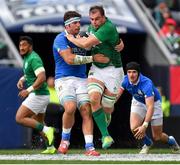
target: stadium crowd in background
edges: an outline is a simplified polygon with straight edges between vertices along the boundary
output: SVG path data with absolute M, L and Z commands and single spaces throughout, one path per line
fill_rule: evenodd
M 173 57 L 175 59 L 177 64 L 180 64 L 180 46 L 179 42 L 180 34 L 180 21 L 179 17 L 180 13 L 180 1 L 178 0 L 155 0 L 150 2 L 149 0 L 143 0 L 143 1 L 147 7 L 151 10 L 152 14 L 157 24 L 160 29 L 158 32 L 160 36 L 168 47 L 172 55 L 172 59 Z
M 143 139 L 143 146 L 141 152 L 140 150 L 140 154 L 146 154 L 150 151 L 149 150 L 151 146 L 152 148 L 153 142 L 146 134 L 146 131 L 148 127 L 149 123 L 151 123 L 151 129 L 154 142 L 155 141 L 160 141 L 164 143 L 169 145 L 172 148 L 173 152 L 179 152 L 180 148 L 175 139 L 173 136 L 169 136 L 165 133 L 163 131 L 163 114 L 161 104 L 161 98 L 160 94 L 158 90 L 154 85 L 152 81 L 147 77 L 141 74 L 140 67 L 139 63 L 133 62 L 129 62 L 126 66 L 127 75 L 125 76 L 120 88 L 119 93 L 119 97 L 121 96 L 124 91 L 125 90 L 126 90 L 133 96 L 131 105 L 130 118 L 130 127 L 132 132 L 137 140 L 139 140 Z
M 24 126 L 32 128 L 36 130 L 41 133 L 41 134 L 45 139 L 47 146 L 47 150 L 46 150 L 41 153 L 47 153 L 50 149 L 53 154 L 56 150 L 54 146 L 53 147 L 54 135 L 54 128 L 45 126 L 44 123 L 44 117 L 46 110 L 46 108 L 49 102 L 49 92 L 47 87 L 45 70 L 41 59 L 37 53 L 33 50 L 33 43 L 32 39 L 28 36 L 21 36 L 19 42 L 19 50 L 20 54 L 23 58 L 24 61 L 23 68 L 24 75 L 20 78 L 17 84 L 17 86 L 20 91 L 18 95 L 20 97 L 25 100 L 23 101 L 16 114 L 16 122 Z M 28 88 L 25 88 L 25 81 Z

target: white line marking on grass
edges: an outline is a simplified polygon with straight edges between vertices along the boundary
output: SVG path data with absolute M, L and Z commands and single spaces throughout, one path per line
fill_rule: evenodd
M 56 154 L 52 155 L 34 154 L 24 154 L 20 155 L 0 155 L 0 160 L 78 160 L 99 161 L 180 161 L 180 155 L 178 154 L 149 154 L 145 155 L 139 154 L 102 154 L 99 156 L 86 156 L 82 154 L 70 154 L 66 155 Z

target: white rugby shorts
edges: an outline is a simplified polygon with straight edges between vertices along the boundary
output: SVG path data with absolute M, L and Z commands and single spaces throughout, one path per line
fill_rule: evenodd
M 30 93 L 28 97 L 22 102 L 22 105 L 26 106 L 28 108 L 33 112 L 36 114 L 43 113 L 47 112 L 46 111 L 47 106 L 49 103 L 50 99 L 49 95 L 35 95 L 35 93 Z
M 89 98 L 87 90 L 87 78 L 82 78 L 70 76 L 71 77 L 66 77 L 60 78 L 55 80 L 55 88 L 60 101 L 60 104 L 63 105 L 65 104 L 63 103 L 70 100 L 76 102 L 77 104 L 78 110 L 82 104 L 89 103 Z
M 152 125 L 156 126 L 161 125 L 162 125 L 163 121 L 163 114 L 161 104 L 161 103 L 159 100 L 155 102 L 154 105 L 154 113 L 152 117 L 151 124 Z M 146 115 L 147 110 L 146 105 L 140 102 L 133 98 L 131 104 L 131 112 L 137 113 L 142 119 L 144 119 Z
M 124 74 L 123 68 L 122 67 L 118 68 L 113 67 L 115 66 L 110 66 L 103 68 L 99 68 L 96 66 L 92 64 L 92 65 L 89 72 L 88 77 L 89 78 L 94 78 L 104 83 L 105 87 L 112 93 L 114 94 L 118 94 L 119 90 L 120 87 L 123 80 Z

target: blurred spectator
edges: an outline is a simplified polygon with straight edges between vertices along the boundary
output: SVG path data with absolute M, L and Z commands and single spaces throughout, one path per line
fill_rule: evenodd
M 177 26 L 177 24 L 175 20 L 171 18 L 168 18 L 161 29 L 160 32 L 161 38 L 162 36 L 165 40 L 166 44 L 171 46 L 172 48 L 172 50 L 170 50 L 172 54 L 172 58 L 176 58 L 175 59 L 177 62 L 178 64 L 180 61 L 179 62 L 180 54 L 180 50 L 179 39 L 180 35 L 178 34 L 176 30 Z
M 162 2 L 158 4 L 155 8 L 153 14 L 153 18 L 154 16 L 155 20 L 159 26 L 161 28 L 164 24 L 166 20 L 166 19 L 171 18 L 171 13 L 166 3 Z
M 166 20 L 160 31 L 160 35 L 163 37 L 165 37 L 166 41 L 167 42 L 171 44 L 174 49 L 178 47 L 177 46 L 176 41 L 179 36 L 179 35 L 176 30 L 177 24 L 175 20 L 171 18 L 170 18 L 166 19 Z
M 177 55 L 177 60 L 176 58 L 177 65 L 180 65 L 180 37 L 176 38 L 175 44 L 176 42 L 176 47 L 173 52 L 173 53 Z
M 59 101 L 59 99 L 55 90 L 54 85 L 54 77 L 50 76 L 51 77 L 48 77 L 47 81 L 48 87 L 50 94 L 50 103 L 60 104 Z
M 170 102 L 163 93 L 162 87 L 157 87 L 157 88 L 161 95 L 162 99 L 162 104 L 163 116 L 165 117 L 169 117 L 170 113 Z
M 180 56 L 180 36 L 176 38 L 174 42 L 175 44 L 174 43 L 174 48 L 175 48 L 173 53 L 178 54 L 176 55 Z
M 8 49 L 6 44 L 1 40 L 0 41 L 0 59 L 8 58 L 7 57 Z

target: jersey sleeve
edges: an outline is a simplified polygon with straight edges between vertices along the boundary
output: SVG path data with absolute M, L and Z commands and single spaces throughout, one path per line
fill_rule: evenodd
M 65 35 L 61 35 L 57 37 L 54 42 L 54 48 L 55 48 L 57 52 L 68 49 L 69 48 L 67 39 Z
M 32 68 L 34 72 L 34 74 L 36 70 L 42 68 L 44 68 L 43 63 L 40 57 L 36 56 L 36 57 L 32 59 L 31 64 Z
M 128 82 L 127 80 L 127 76 L 125 76 L 121 84 L 121 88 L 125 90 Z

